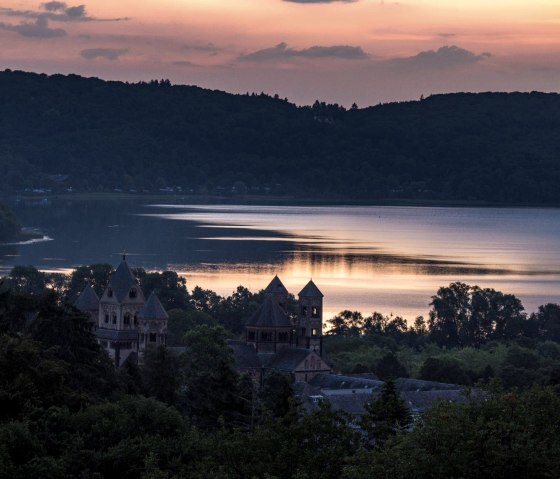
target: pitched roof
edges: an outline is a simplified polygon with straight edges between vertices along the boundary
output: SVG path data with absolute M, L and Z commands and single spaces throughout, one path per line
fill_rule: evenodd
M 152 292 L 149 297 L 139 314 L 139 317 L 146 319 L 153 319 L 164 320 L 168 319 L 168 314 L 167 314 L 155 292 Z
M 309 381 L 313 386 L 318 387 L 322 389 L 339 390 L 347 389 L 352 390 L 357 390 L 361 389 L 370 390 L 375 390 L 381 387 L 385 383 L 378 379 L 365 378 L 341 375 L 333 374 L 319 374 Z
M 233 350 L 236 368 L 241 369 L 246 369 L 261 368 L 261 363 L 254 347 L 245 343 L 241 341 L 235 341 L 231 340 L 227 342 L 229 347 Z
M 269 368 L 287 371 L 292 371 L 313 352 L 309 350 L 300 348 L 283 348 L 275 354 L 268 366 Z
M 325 297 L 322 293 L 314 283 L 311 279 L 304 288 L 299 292 L 299 296 L 302 297 Z
M 81 311 L 95 311 L 99 309 L 99 298 L 90 284 L 87 284 L 83 290 L 76 299 L 73 306 Z
M 248 320 L 247 326 L 258 327 L 283 328 L 291 328 L 292 326 L 287 314 L 278 303 L 271 295 L 266 295 L 263 303 Z
M 137 285 L 137 281 L 125 259 L 123 259 L 117 268 L 112 274 L 110 280 L 110 284 L 118 301 L 121 302 L 126 298 L 132 286 Z
M 285 286 L 284 286 L 282 282 L 276 274 L 275 276 L 269 284 L 265 289 L 265 293 L 271 294 L 275 294 L 279 293 L 283 294 L 288 295 L 289 293 Z
M 116 340 L 125 341 L 138 341 L 138 330 L 116 330 L 110 329 L 100 328 L 95 331 L 96 336 L 100 339 Z

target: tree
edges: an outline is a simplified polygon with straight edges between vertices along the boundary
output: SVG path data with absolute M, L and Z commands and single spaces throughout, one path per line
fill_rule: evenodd
M 393 380 L 387 380 L 381 388 L 380 394 L 378 398 L 374 398 L 365 404 L 365 410 L 366 412 L 361 421 L 361 428 L 365 431 L 367 440 L 367 445 L 379 447 L 391 436 L 400 431 L 406 430 L 411 423 L 411 417 L 408 409 L 403 400 L 399 396 L 395 384 Z
M 545 339 L 549 339 L 555 341 L 560 341 L 560 304 L 549 303 L 538 307 L 538 312 L 531 314 L 531 321 L 537 325 L 539 336 Z
M 173 271 L 165 271 L 160 273 L 158 272 L 144 273 L 140 278 L 140 283 L 143 291 L 146 298 L 153 290 L 157 295 L 166 310 L 177 308 L 180 309 L 189 309 L 191 306 L 189 302 L 189 297 L 186 285 L 186 279 Z
M 294 393 L 289 379 L 283 374 L 273 371 L 265 375 L 264 381 L 259 393 L 259 398 L 262 406 L 277 418 L 283 417 L 290 411 L 291 403 L 294 399 Z
M 40 295 L 44 290 L 46 285 L 45 274 L 39 271 L 33 266 L 16 266 L 10 271 L 9 276 L 11 283 L 11 287 L 16 291 L 25 294 Z
M 441 288 L 432 298 L 429 322 L 430 335 L 438 344 L 452 347 L 457 346 L 461 347 L 473 345 L 478 346 L 483 342 L 489 339 L 510 339 L 522 335 L 526 327 L 526 318 L 523 312 L 524 308 L 520 300 L 513 295 L 505 294 L 493 289 L 482 289 L 476 286 L 472 287 L 466 284 L 457 282 Z
M 327 321 L 329 327 L 328 334 L 331 335 L 354 336 L 359 336 L 361 333 L 364 321 L 361 313 L 357 311 L 344 310 L 339 313 Z
M 234 367 L 233 351 L 227 346 L 225 330 L 221 327 L 212 327 L 204 325 L 197 327 L 185 335 L 184 342 L 186 346 L 184 365 L 184 377 L 189 415 L 196 424 L 205 428 L 216 428 L 222 419 L 227 423 L 235 418 L 236 413 L 239 409 L 239 396 L 237 388 L 239 377 Z
M 391 351 L 382 357 L 379 361 L 375 369 L 375 373 L 383 380 L 395 379 L 401 377 L 408 377 L 408 373 L 405 367 Z
M 184 337 L 187 332 L 201 325 L 216 326 L 218 322 L 211 316 L 204 312 L 191 309 L 186 311 L 179 309 L 173 309 L 168 312 L 168 321 L 167 344 L 170 346 L 182 346 Z
M 74 301 L 84 288 L 86 284 L 90 284 L 98 296 L 101 296 L 105 289 L 107 288 L 111 272 L 113 271 L 113 266 L 105 263 L 103 264 L 95 264 L 77 267 L 71 274 L 67 295 L 70 301 Z
M 142 383 L 148 396 L 153 397 L 169 405 L 173 405 L 177 404 L 177 397 L 180 385 L 182 384 L 182 377 L 180 365 L 180 357 L 163 345 L 156 348 L 150 348 L 145 351 L 144 358 L 144 363 L 141 369 Z
M 420 378 L 427 381 L 433 381 L 454 384 L 470 385 L 472 382 L 468 372 L 456 361 L 451 359 L 447 359 L 428 357 L 421 366 L 419 374 Z

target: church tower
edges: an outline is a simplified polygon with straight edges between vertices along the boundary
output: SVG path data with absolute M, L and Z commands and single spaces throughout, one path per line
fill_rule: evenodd
M 168 315 L 162 305 L 156 294 L 152 291 L 146 303 L 139 314 L 139 349 L 140 353 L 139 360 L 142 361 L 144 352 L 147 348 L 161 346 L 166 344 Z
M 266 295 L 269 295 L 273 297 L 277 303 L 281 306 L 283 310 L 287 312 L 287 305 L 289 292 L 283 284 L 279 277 L 276 275 L 269 284 L 264 291 Z
M 311 279 L 304 288 L 300 291 L 299 295 L 298 328 L 296 332 L 297 340 L 297 347 L 311 350 L 316 352 L 322 356 L 322 337 L 323 311 L 323 298 L 324 296 Z
M 139 349 L 138 326 L 139 314 L 145 305 L 145 299 L 139 284 L 127 263 L 124 254 L 123 259 L 117 268 L 111 275 L 108 286 L 104 292 L 99 302 L 98 328 L 96 334 L 99 342 L 105 349 L 118 367 L 133 353 L 137 356 Z

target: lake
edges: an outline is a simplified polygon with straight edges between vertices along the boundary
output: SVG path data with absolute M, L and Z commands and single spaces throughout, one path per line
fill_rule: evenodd
M 496 289 L 519 296 L 528 311 L 533 311 L 541 304 L 560 301 L 560 209 L 516 208 L 472 208 L 373 206 L 289 206 L 217 205 L 153 204 L 141 199 L 131 200 L 81 201 L 59 200 L 19 202 L 12 205 L 23 225 L 37 229 L 47 236 L 46 240 L 28 244 L 4 246 L 0 250 L 0 271 L 5 273 L 15 264 L 31 264 L 48 271 L 68 271 L 76 265 L 106 262 L 117 264 L 124 249 L 130 264 L 152 270 L 174 269 L 187 277 L 189 290 L 196 285 L 229 295 L 240 283 L 254 291 L 264 288 L 277 273 L 288 289 L 296 295 L 311 277 L 325 295 L 325 317 L 344 309 L 359 310 L 366 314 L 376 311 L 403 316 L 410 320 L 419 315 L 428 315 L 430 298 L 441 286 L 457 281 Z

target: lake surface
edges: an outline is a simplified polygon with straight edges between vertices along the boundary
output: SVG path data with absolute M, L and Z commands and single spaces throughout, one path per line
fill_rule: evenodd
M 325 317 L 344 309 L 359 310 L 366 314 L 376 311 L 401 315 L 409 319 L 428 313 L 430 298 L 440 286 L 459 281 L 516 294 L 530 312 L 546 302 L 560 302 L 560 209 L 343 206 L 271 206 L 150 204 L 141 200 L 81 201 L 55 200 L 51 202 L 19 203 L 13 205 L 20 220 L 27 227 L 39 228 L 50 240 L 15 246 L 3 246 L 1 250 L 0 271 L 7 272 L 14 264 L 33 264 L 44 270 L 67 271 L 77 265 L 104 262 L 118 264 L 122 250 L 127 250 L 130 265 L 156 270 L 173 269 L 186 276 L 189 288 L 199 285 L 229 295 L 240 284 L 256 291 L 266 286 L 274 274 L 278 274 L 288 289 L 296 295 L 311 277 L 325 295 Z

